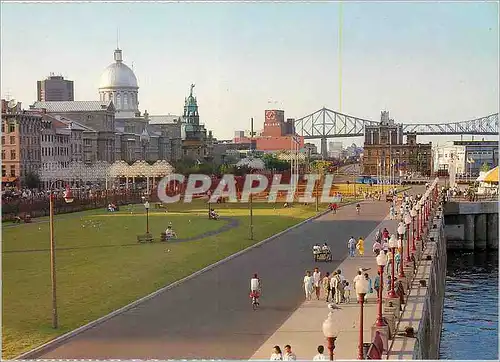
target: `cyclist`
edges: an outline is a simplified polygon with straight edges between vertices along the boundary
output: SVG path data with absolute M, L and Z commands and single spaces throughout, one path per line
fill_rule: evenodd
M 356 209 L 358 215 L 360 212 L 360 205 L 359 202 L 356 206 Z
M 254 274 L 250 281 L 250 297 L 255 299 L 257 305 L 260 305 L 259 300 L 259 298 L 261 294 L 261 282 L 257 275 L 258 274 Z

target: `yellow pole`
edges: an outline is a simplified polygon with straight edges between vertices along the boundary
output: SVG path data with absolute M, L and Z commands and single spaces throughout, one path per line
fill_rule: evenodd
M 339 66 L 339 70 L 338 68 L 339 74 L 339 112 L 342 112 L 342 40 L 343 20 L 342 7 L 342 3 L 340 0 L 339 5 L 339 25 L 338 35 L 339 37 L 338 42 Z

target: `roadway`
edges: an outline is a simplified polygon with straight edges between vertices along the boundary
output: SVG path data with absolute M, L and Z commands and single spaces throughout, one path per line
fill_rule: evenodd
M 308 223 L 240 256 L 218 266 L 159 295 L 72 338 L 37 357 L 45 359 L 242 359 L 249 359 L 254 353 L 288 318 L 304 301 L 302 282 L 304 270 L 314 268 L 311 251 L 313 244 L 327 241 L 333 250 L 334 260 L 331 264 L 317 263 L 320 268 L 328 266 L 326 271 L 333 271 L 347 256 L 347 240 L 352 235 L 356 237 L 368 235 L 387 215 L 388 205 L 384 202 L 363 202 L 361 215 L 357 216 L 353 205 L 340 209 L 336 215 L 328 214 Z M 248 295 L 249 280 L 256 271 L 263 280 L 263 293 L 260 310 L 253 312 Z

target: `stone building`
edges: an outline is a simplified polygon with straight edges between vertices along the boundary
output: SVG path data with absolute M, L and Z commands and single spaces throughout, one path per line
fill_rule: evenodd
M 19 185 L 28 173 L 38 173 L 41 167 L 40 135 L 42 127 L 42 117 L 38 115 L 29 113 L 21 108 L 21 103 L 17 102 L 8 102 L 2 99 L 2 112 L 1 116 L 2 120 L 2 182 Z
M 198 108 L 197 99 L 193 95 L 194 84 L 192 83 L 189 96 L 185 98 L 184 110 L 181 123 L 181 133 L 183 157 L 194 160 L 210 159 L 212 156 L 214 139 L 211 130 L 207 135 L 207 131 L 204 125 L 200 123 L 200 118 Z
M 41 114 L 42 119 L 41 142 L 41 161 L 45 168 L 49 169 L 68 168 L 71 161 L 71 150 L 72 133 L 68 125 L 60 121 L 54 116 L 44 113 Z
M 115 144 L 114 151 L 116 160 L 124 160 L 130 162 L 141 160 L 155 161 L 161 159 L 172 161 L 169 156 L 171 152 L 168 134 L 157 128 L 150 126 L 147 111 L 141 115 L 139 108 L 139 88 L 137 78 L 132 69 L 123 62 L 122 50 L 116 49 L 114 53 L 114 63 L 110 64 L 102 73 L 99 88 L 100 101 L 112 101 L 115 106 Z
M 416 141 L 416 135 L 407 135 L 406 143 L 404 143 L 403 130 L 402 124 L 396 124 L 393 119 L 389 119 L 389 111 L 381 111 L 381 122 L 377 125 L 373 125 L 365 126 L 364 135 L 363 174 L 368 175 L 378 175 L 387 176 L 391 175 L 399 176 L 416 172 L 426 175 L 430 175 L 432 168 L 432 143 L 424 144 L 418 144 Z
M 115 109 L 111 101 L 75 101 L 71 102 L 36 102 L 30 106 L 31 111 L 44 112 L 51 115 L 58 115 L 70 121 L 76 122 L 97 132 L 97 159 L 111 163 L 116 160 L 115 155 Z

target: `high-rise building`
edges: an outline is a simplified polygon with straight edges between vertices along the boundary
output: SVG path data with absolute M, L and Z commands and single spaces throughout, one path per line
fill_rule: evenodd
M 74 101 L 74 88 L 73 81 L 66 80 L 61 76 L 56 76 L 52 72 L 48 78 L 41 81 L 37 81 L 37 101 Z

